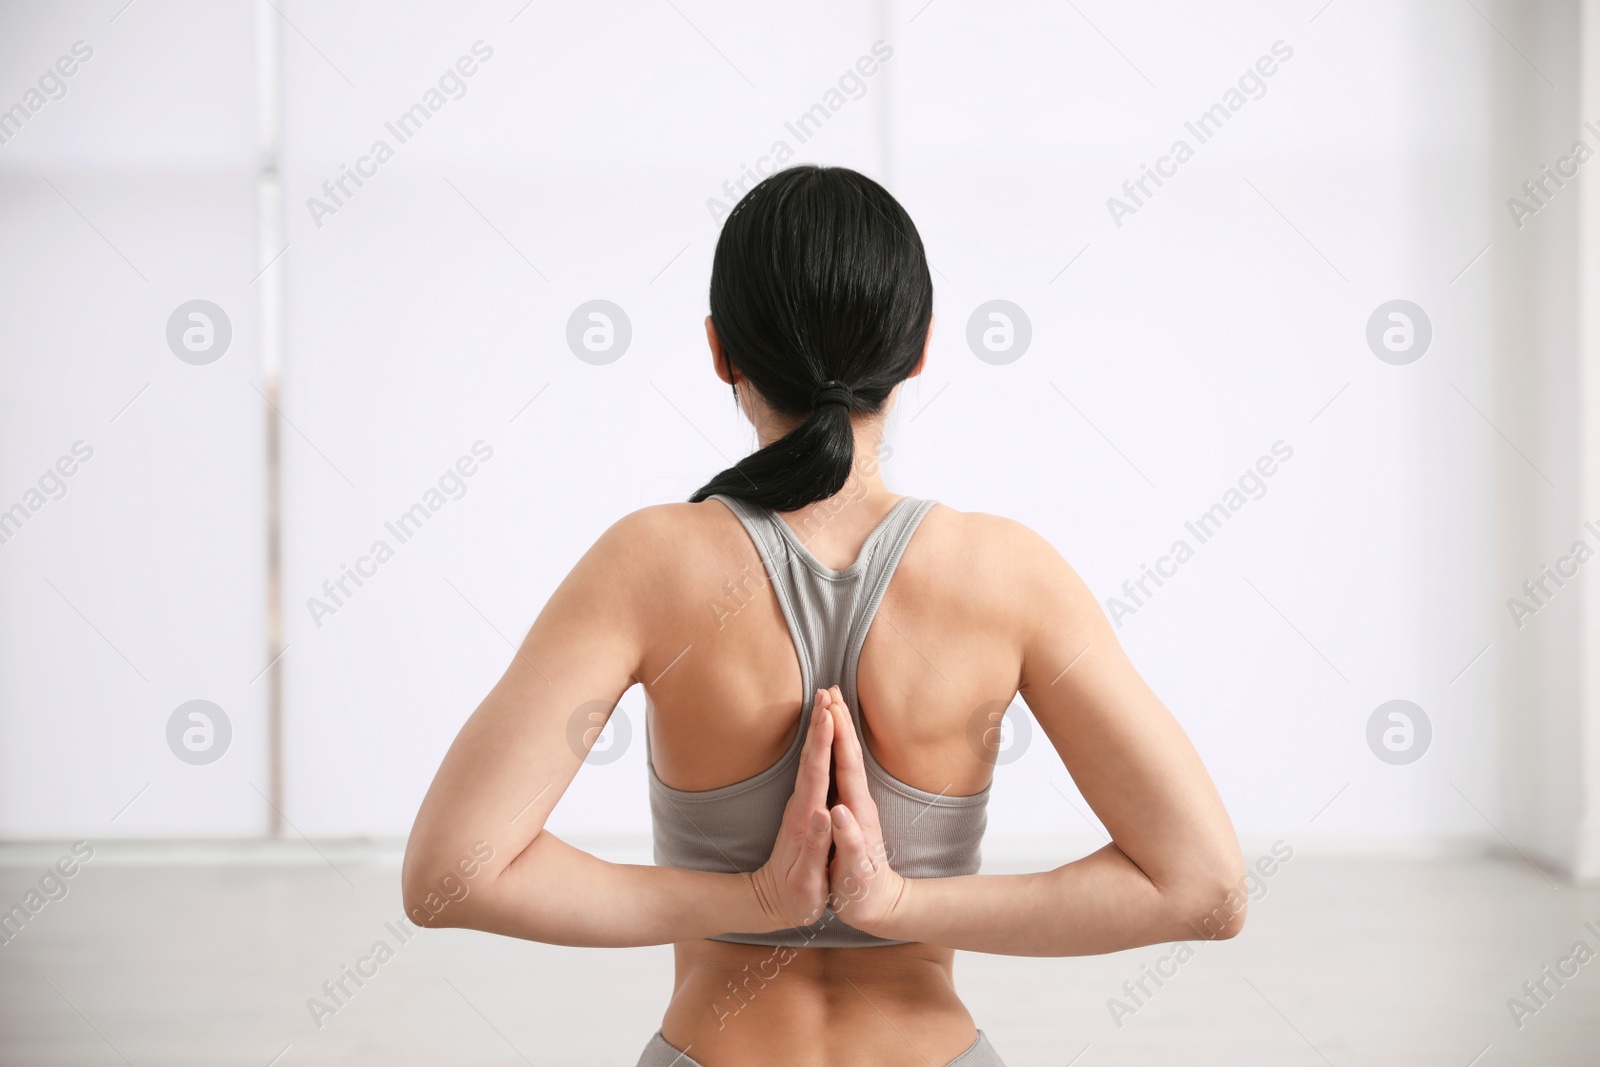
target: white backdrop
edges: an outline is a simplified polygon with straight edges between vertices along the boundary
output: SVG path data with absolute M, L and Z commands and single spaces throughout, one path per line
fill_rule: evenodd
M 144 3 L 5 8 L 0 106 L 8 106 L 80 38 L 95 56 L 1 148 L 0 507 L 9 507 L 79 438 L 95 456 L 0 552 L 0 835 L 250 836 L 267 826 L 265 408 L 260 282 L 282 277 L 284 810 L 291 835 L 402 835 L 447 744 L 567 568 L 603 528 L 630 509 L 683 497 L 753 441 L 709 367 L 701 328 L 719 197 L 782 142 L 799 160 L 851 165 L 884 181 L 918 222 L 936 275 L 933 359 L 891 422 L 891 487 L 1023 520 L 1054 542 L 1105 600 L 1156 561 L 1278 441 L 1293 455 L 1118 631 L 1200 748 L 1243 835 L 1369 847 L 1497 838 L 1496 825 L 1556 850 L 1516 798 L 1541 765 L 1518 723 L 1570 705 L 1575 605 L 1559 597 L 1518 631 L 1504 603 L 1580 535 L 1571 381 L 1571 194 L 1515 225 L 1504 201 L 1569 150 L 1578 124 L 1570 5 L 1381 3 L 1070 5 L 677 3 L 280 6 L 283 229 L 280 248 L 261 247 L 257 8 Z M 998 773 L 994 837 L 1088 839 L 1083 803 L 1039 737 Z M 642 699 L 623 699 L 633 738 L 619 760 L 586 767 L 551 822 L 563 834 L 645 833 Z M 235 332 L 227 354 L 205 367 L 174 358 L 163 332 L 174 307 L 198 297 L 223 307 Z M 223 758 L 200 767 L 175 759 L 164 732 L 174 707 L 199 697 L 224 707 L 234 734 Z M 1382 762 L 1368 746 L 1367 719 L 1390 699 L 1415 701 L 1433 727 L 1426 755 L 1407 766 Z M 567 348 L 568 316 L 594 298 L 625 309 L 633 339 L 616 362 L 593 366 Z M 1369 316 L 1396 298 L 1423 308 L 1433 340 L 1415 363 L 1380 362 L 1366 341 Z M 966 340 L 973 311 L 998 298 L 1024 310 L 1033 339 L 1013 363 L 980 360 Z M 403 545 L 387 529 L 478 442 L 492 453 Z M 395 553 L 336 605 L 323 590 L 383 539 Z M 1182 138 L 1194 153 L 1135 200 L 1122 190 Z M 1185 125 L 1230 98 L 1238 106 L 1204 144 Z M 403 142 L 388 126 L 434 91 L 436 109 Z M 804 143 L 790 126 L 816 104 L 838 106 Z M 844 77 L 878 47 L 870 77 Z

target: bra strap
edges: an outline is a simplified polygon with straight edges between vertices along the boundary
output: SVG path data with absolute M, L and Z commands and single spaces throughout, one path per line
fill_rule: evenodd
M 936 501 L 908 497 L 879 542 L 869 561 L 866 573 L 863 578 L 866 595 L 852 628 L 842 672 L 841 688 L 847 705 L 851 710 L 857 733 L 863 734 L 857 683 L 859 661 L 866 637 L 893 576 L 914 533 Z

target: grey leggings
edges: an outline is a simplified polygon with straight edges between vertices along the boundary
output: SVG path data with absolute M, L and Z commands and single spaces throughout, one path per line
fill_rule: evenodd
M 659 1031 L 651 1039 L 635 1067 L 702 1067 L 699 1063 L 667 1042 Z M 1003 1062 L 980 1029 L 973 1045 L 950 1061 L 945 1067 L 1004 1067 Z

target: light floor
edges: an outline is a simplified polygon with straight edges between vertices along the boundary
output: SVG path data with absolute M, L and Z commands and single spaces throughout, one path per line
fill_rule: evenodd
M 156 861 L 104 848 L 0 953 L 0 1064 L 140 1065 L 501 1064 L 631 1065 L 660 1018 L 670 983 L 670 949 L 576 951 L 451 930 L 419 932 L 318 1028 L 306 1002 L 381 939 L 398 944 L 384 922 L 398 918 L 397 863 L 392 853 L 329 848 L 329 861 L 283 855 L 227 860 L 202 852 Z M 1272 876 L 1238 940 L 1199 945 L 1190 959 L 1117 1025 L 1107 1002 L 1128 982 L 1174 950 L 1160 946 L 1097 958 L 1042 960 L 962 955 L 957 982 L 978 1021 L 1011 1067 L 1177 1064 L 1490 1067 L 1600 1065 L 1600 957 L 1582 967 L 1518 1028 L 1506 1001 L 1583 942 L 1600 953 L 1600 894 L 1554 885 L 1521 860 L 1359 861 L 1297 857 Z M 18 902 L 61 848 L 0 848 L 0 908 Z

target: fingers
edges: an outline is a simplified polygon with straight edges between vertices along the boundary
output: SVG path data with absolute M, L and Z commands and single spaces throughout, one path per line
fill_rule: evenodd
M 807 880 L 806 872 L 811 871 L 818 885 L 825 883 L 828 854 L 832 844 L 832 823 L 830 813 L 824 806 L 812 810 L 807 818 L 806 827 L 799 847 L 793 849 L 792 856 L 784 870 L 787 881 L 792 884 L 803 885 Z
M 804 843 L 806 851 L 826 855 L 832 843 L 832 822 L 829 811 L 824 808 L 816 808 L 811 815 Z
M 794 850 L 785 875 L 792 884 L 804 884 L 808 878 L 825 885 L 827 859 L 832 843 L 832 824 L 827 802 L 833 722 L 825 707 L 825 693 L 819 691 L 804 745 L 795 789 L 785 813 L 795 831 L 789 840 L 799 837 L 798 849 L 792 843 L 786 848 Z
M 876 826 L 876 808 L 868 789 L 860 740 L 852 722 L 850 713 L 838 688 L 834 687 L 830 712 L 835 721 L 833 733 L 833 758 L 837 773 L 840 803 L 848 806 L 864 820 Z
M 834 862 L 861 879 L 870 879 L 876 868 L 864 829 L 849 808 L 842 803 L 834 806 L 831 813 L 832 839 L 837 850 Z
M 834 730 L 833 718 L 826 710 L 826 692 L 819 690 L 802 751 L 794 792 L 791 798 L 792 817 L 800 821 L 795 828 L 803 833 L 809 832 L 812 812 L 826 812 L 829 781 L 829 766 Z

